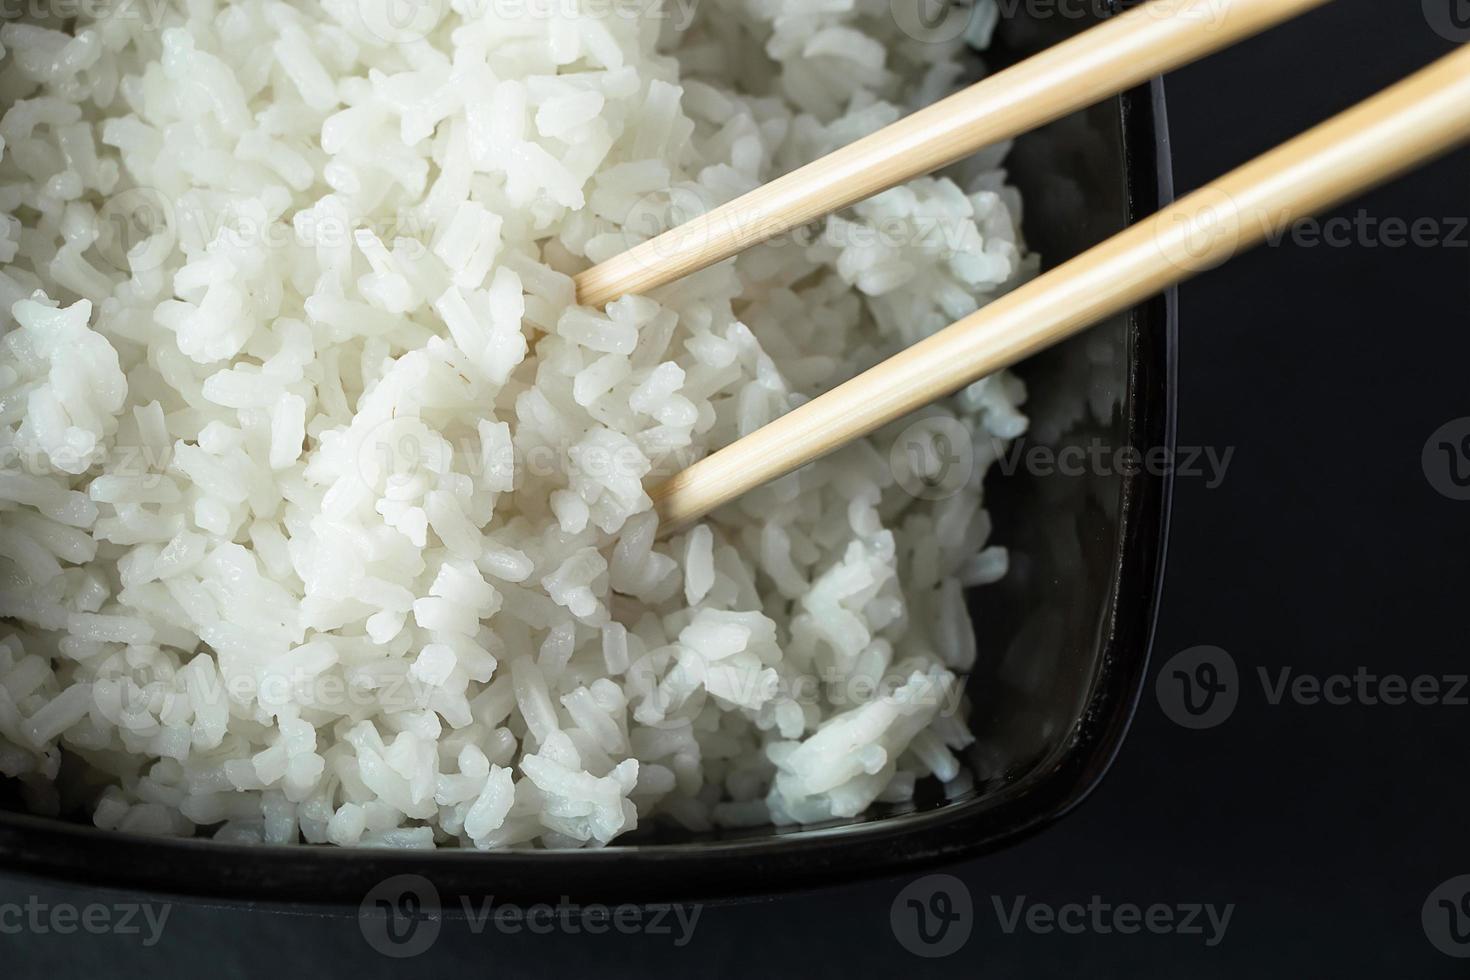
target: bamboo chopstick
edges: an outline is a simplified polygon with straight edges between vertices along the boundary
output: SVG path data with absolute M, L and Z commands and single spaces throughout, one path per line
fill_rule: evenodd
M 1229 258 L 1291 223 L 1410 169 L 1470 139 L 1470 46 L 1466 46 L 1417 74 L 1225 176 L 1035 280 L 676 474 L 652 493 L 664 534 L 688 525 L 720 505 L 1001 368 L 1014 363 Z
M 1323 0 L 1151 0 L 987 79 L 579 274 L 575 279 L 578 303 L 596 307 L 628 293 L 641 293 L 721 261 L 753 245 L 958 160 L 982 148 L 1040 126 L 1167 71 L 1200 58 L 1327 2 Z

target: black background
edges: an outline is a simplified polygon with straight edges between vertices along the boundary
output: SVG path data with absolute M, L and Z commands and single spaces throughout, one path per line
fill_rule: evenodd
M 703 909 L 691 942 L 679 949 L 670 936 L 472 935 L 463 923 L 447 922 L 430 952 L 401 965 L 369 950 L 354 919 L 176 905 L 160 943 L 144 950 L 137 936 L 0 935 L 0 972 L 10 976 L 258 975 L 266 969 L 364 975 L 454 970 L 465 976 L 590 976 L 599 971 L 732 976 L 932 973 L 961 977 L 1470 976 L 1470 963 L 1437 952 L 1421 926 L 1421 906 L 1439 882 L 1470 871 L 1467 706 L 1270 704 L 1256 670 L 1449 676 L 1466 670 L 1470 505 L 1437 494 L 1421 466 L 1421 447 L 1438 426 L 1469 413 L 1470 232 L 1452 241 L 1434 248 L 1386 247 L 1370 234 L 1346 247 L 1288 241 L 1250 254 L 1181 290 L 1179 446 L 1235 450 L 1223 485 L 1182 477 L 1177 482 L 1168 573 L 1148 692 L 1113 770 L 1086 804 L 1047 831 L 1003 853 L 952 868 L 974 900 L 973 931 L 962 949 L 942 959 L 917 959 L 894 939 L 889 906 L 910 879 L 892 879 L 765 902 Z M 1418 0 L 1339 0 L 1328 8 L 1168 78 L 1176 185 L 1185 192 L 1417 69 L 1452 46 L 1430 27 Z M 992 902 L 1088 903 L 1095 895 L 1107 903 L 1234 903 L 1224 940 L 1211 948 L 1200 935 L 1003 932 Z M 1168 721 L 1153 694 L 1153 677 L 1168 656 L 1201 643 L 1227 649 L 1241 670 L 1240 704 L 1225 724 L 1194 732 Z M 1433 219 L 1446 236 L 1470 213 L 1470 153 L 1461 152 L 1335 212 L 1383 219 Z M 0 902 L 120 900 L 0 876 Z

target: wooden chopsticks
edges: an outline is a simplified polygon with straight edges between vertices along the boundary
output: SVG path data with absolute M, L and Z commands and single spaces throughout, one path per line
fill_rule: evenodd
M 578 303 L 597 307 L 628 293 L 642 293 L 732 256 L 745 249 L 918 176 L 932 172 L 999 141 L 1011 138 L 1218 50 L 1321 5 L 1329 0 L 1150 0 L 987 79 L 581 273 L 575 278 Z
M 743 493 L 821 457 L 923 405 L 1028 356 L 1237 254 L 1293 221 L 1340 202 L 1470 140 L 1470 49 L 1469 45 L 1393 87 L 1236 170 L 1046 274 L 680 472 L 652 492 L 663 533 L 678 530 Z

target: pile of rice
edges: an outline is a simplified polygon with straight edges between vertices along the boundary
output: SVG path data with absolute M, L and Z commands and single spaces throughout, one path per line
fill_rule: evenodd
M 973 440 L 974 466 L 954 493 L 913 495 L 894 479 L 894 430 L 748 495 L 687 533 L 657 540 L 647 487 L 1005 291 L 1035 270 L 1017 239 L 1018 200 L 990 152 L 958 178 L 922 179 L 671 287 L 596 310 L 574 305 L 571 275 L 685 218 L 884 125 L 966 81 L 966 40 L 917 41 L 899 30 L 887 0 L 451 0 L 406 5 L 397 0 L 79 4 L 77 19 L 0 26 L 0 768 L 41 811 L 86 804 L 100 828 L 225 840 L 407 846 L 600 846 L 660 816 L 689 828 L 823 821 L 912 797 L 917 779 L 967 785 L 955 752 L 969 742 L 960 681 L 977 654 L 962 590 L 1005 574 L 980 494 L 998 442 L 1022 433 L 1021 384 L 997 374 L 929 412 Z M 954 446 L 920 440 L 918 468 L 947 466 Z

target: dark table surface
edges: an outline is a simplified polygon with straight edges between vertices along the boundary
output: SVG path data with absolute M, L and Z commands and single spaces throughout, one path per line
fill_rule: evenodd
M 0 972 L 8 977 L 261 975 L 268 969 L 353 976 L 458 969 L 471 976 L 590 976 L 596 971 L 735 976 L 873 974 L 920 970 L 959 977 L 1465 976 L 1470 946 L 1470 888 L 1451 880 L 1470 871 L 1465 820 L 1470 753 L 1466 642 L 1470 501 L 1452 499 L 1462 431 L 1432 434 L 1469 413 L 1470 153 L 1463 152 L 1335 212 L 1338 223 L 1304 227 L 1181 290 L 1179 446 L 1234 451 L 1223 483 L 1178 479 L 1166 589 L 1148 692 L 1114 769 L 1080 810 L 1010 851 L 948 869 L 953 879 L 892 879 L 772 901 L 628 920 L 604 934 L 541 934 L 447 921 L 423 955 L 405 964 L 376 954 L 353 919 L 179 905 L 137 911 L 126 929 L 94 934 L 54 910 L 100 903 L 92 922 L 120 926 L 131 898 L 0 877 Z M 1344 0 L 1167 80 L 1177 185 L 1188 190 L 1412 71 L 1450 48 L 1451 13 L 1470 21 L 1464 0 Z M 1219 648 L 1238 671 L 1238 702 L 1226 720 L 1199 731 L 1172 722 L 1155 694 L 1154 679 L 1172 655 L 1202 645 Z M 902 890 L 926 899 L 932 936 L 949 897 L 950 929 L 935 946 L 917 944 Z M 1396 247 L 1395 223 L 1423 221 L 1438 245 Z

